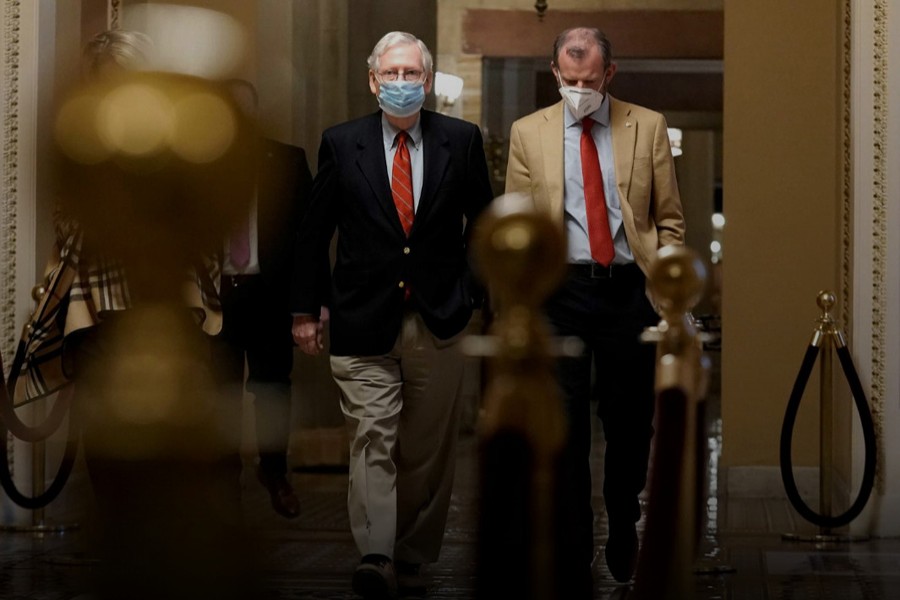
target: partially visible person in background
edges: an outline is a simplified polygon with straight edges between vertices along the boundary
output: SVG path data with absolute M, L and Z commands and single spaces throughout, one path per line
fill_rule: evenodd
M 226 239 L 222 252 L 220 292 L 224 323 L 214 345 L 214 364 L 224 386 L 221 399 L 232 423 L 229 429 L 235 433 L 234 449 L 240 449 L 241 411 L 246 368 L 246 389 L 254 395 L 254 409 L 259 462 L 256 477 L 267 490 L 274 510 L 288 519 L 299 516 L 299 501 L 290 483 L 287 458 L 291 420 L 291 377 L 294 344 L 290 331 L 292 317 L 288 306 L 293 263 L 293 241 L 307 200 L 312 178 L 303 149 L 260 137 L 254 140 L 255 184 L 246 214 L 240 216 Z M 250 122 L 256 122 L 258 101 L 255 88 L 245 80 L 226 81 L 227 89 Z M 240 469 L 240 455 L 228 458 L 234 468 Z
M 83 52 L 83 71 L 86 79 L 99 79 L 105 76 L 137 71 L 141 70 L 146 66 L 148 52 L 152 47 L 152 43 L 148 37 L 141 32 L 117 29 L 104 31 L 97 34 L 85 45 Z

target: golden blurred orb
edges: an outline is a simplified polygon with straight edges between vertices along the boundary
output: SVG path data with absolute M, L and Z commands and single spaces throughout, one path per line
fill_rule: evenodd
M 658 251 L 657 257 L 651 266 L 649 275 L 650 287 L 663 310 L 678 313 L 687 312 L 697 304 L 703 295 L 707 275 L 705 265 L 694 251 L 684 246 L 666 246 Z
M 565 273 L 565 245 L 562 233 L 549 217 L 537 211 L 529 197 L 521 194 L 508 194 L 497 198 L 482 214 L 476 224 L 473 242 L 475 267 L 504 305 L 521 304 L 537 306 L 556 288 Z
M 142 83 L 130 83 L 113 88 L 100 104 L 97 125 L 100 137 L 111 151 L 132 156 L 145 156 L 157 153 L 165 149 L 174 130 L 174 110 L 168 98 L 158 88 Z
M 235 114 L 222 98 L 207 92 L 189 94 L 174 103 L 174 125 L 171 143 L 173 152 L 186 161 L 197 164 L 210 163 L 221 157 L 230 147 L 236 136 L 236 119 Z
M 98 111 L 102 99 L 102 95 L 91 93 L 80 93 L 65 101 L 58 112 L 55 124 L 55 135 L 57 143 L 64 154 L 77 163 L 89 165 L 97 164 L 107 159 L 111 153 L 110 149 L 101 138 L 97 129 Z

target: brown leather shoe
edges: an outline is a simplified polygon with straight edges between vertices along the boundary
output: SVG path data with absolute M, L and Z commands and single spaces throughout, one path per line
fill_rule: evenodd
M 280 515 L 286 518 L 295 518 L 299 516 L 300 510 L 300 502 L 288 480 L 284 475 L 268 475 L 259 470 L 257 470 L 257 477 L 261 484 L 266 488 L 269 493 L 273 509 Z

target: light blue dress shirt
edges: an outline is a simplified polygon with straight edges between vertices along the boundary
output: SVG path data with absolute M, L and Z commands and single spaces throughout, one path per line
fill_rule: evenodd
M 565 225 L 568 247 L 568 263 L 595 263 L 591 256 L 584 193 L 580 145 L 582 126 L 566 106 L 564 112 L 564 197 Z M 623 223 L 621 204 L 617 188 L 610 122 L 610 102 L 607 94 L 600 107 L 589 116 L 595 121 L 592 134 L 599 156 L 607 208 L 607 213 L 615 251 L 614 265 L 635 262 L 627 241 Z

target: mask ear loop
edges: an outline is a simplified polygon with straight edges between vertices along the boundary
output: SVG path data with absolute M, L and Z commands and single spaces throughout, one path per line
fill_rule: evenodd
M 564 86 L 561 79 L 558 68 L 554 66 L 552 66 L 552 70 L 554 74 L 554 77 L 557 82 L 558 86 L 560 89 L 567 86 Z

